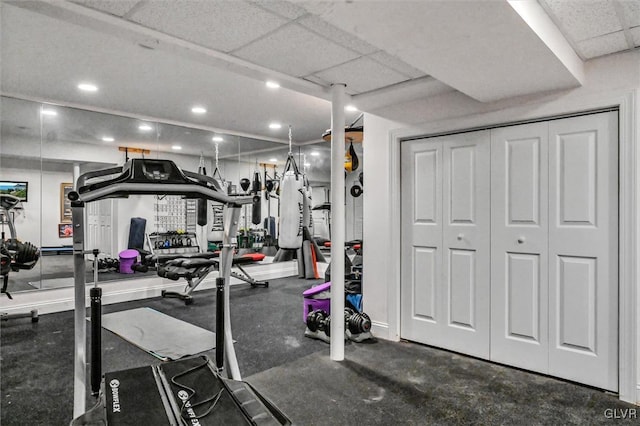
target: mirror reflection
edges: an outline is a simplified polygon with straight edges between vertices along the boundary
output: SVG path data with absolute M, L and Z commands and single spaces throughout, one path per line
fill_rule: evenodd
M 131 158 L 159 158 L 173 160 L 180 168 L 214 177 L 231 193 L 249 193 L 253 187 L 244 189 L 242 184 L 259 179 L 262 191 L 260 210 L 255 212 L 250 204 L 242 209 L 239 225 L 239 247 L 250 251 L 263 247 L 266 252 L 277 244 L 279 209 L 278 185 L 290 152 L 300 170 L 304 170 L 312 192 L 312 232 L 315 237 L 330 239 L 330 211 L 327 207 L 329 199 L 331 143 L 323 142 L 301 145 L 255 139 L 203 129 L 156 122 L 6 97 L 1 97 L 2 111 L 0 157 L 0 190 L 4 198 L 0 227 L 5 241 L 17 240 L 34 247 L 31 260 L 20 250 L 22 264 L 16 263 L 16 246 L 12 246 L 14 270 L 7 272 L 8 290 L 13 292 L 73 286 L 72 232 L 70 204 L 66 196 L 74 187 L 77 177 L 84 173 L 123 164 Z M 213 250 L 222 238 L 216 224 L 217 206 L 207 205 L 208 224 L 197 226 L 195 200 L 186 200 L 174 197 L 132 196 L 127 199 L 110 199 L 90 204 L 86 210 L 86 247 L 100 250 L 98 266 L 100 282 L 141 278 L 140 274 L 121 274 L 119 268 L 120 254 L 130 246 L 133 230 L 143 222 L 143 248 L 166 250 L 174 246 L 167 233 L 186 232 L 191 246 L 200 251 Z M 347 174 L 346 200 L 347 214 L 347 240 L 362 238 L 362 198 L 353 196 L 349 189 L 357 183 L 362 166 L 362 144 L 353 146 L 360 159 L 360 169 Z M 94 282 L 92 256 L 87 256 L 87 283 Z M 12 200 L 16 193 L 21 200 Z

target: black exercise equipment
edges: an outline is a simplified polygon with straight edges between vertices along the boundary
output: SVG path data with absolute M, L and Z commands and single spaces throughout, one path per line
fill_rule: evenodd
M 208 253 L 178 254 L 160 255 L 155 258 L 159 276 L 176 281 L 183 278 L 187 281 L 184 291 L 181 292 L 162 290 L 162 297 L 169 298 L 178 298 L 184 301 L 187 306 L 193 303 L 193 298 L 192 294 L 200 283 L 205 279 L 208 274 L 214 270 L 219 269 L 219 253 L 210 252 Z M 251 287 L 269 287 L 268 281 L 262 281 L 256 280 L 241 266 L 257 261 L 249 254 L 233 256 L 232 266 L 238 268 L 241 272 L 230 271 L 230 276 L 241 280 L 251 285 Z
M 17 235 L 13 218 L 13 211 L 18 208 L 21 202 L 21 198 L 6 194 L 0 194 L 0 213 L 2 217 L 2 225 L 7 224 L 10 234 L 10 238 L 6 239 L 4 228 L 0 234 L 0 275 L 3 281 L 0 293 L 6 294 L 9 299 L 13 299 L 8 290 L 9 276 L 11 271 L 16 272 L 33 269 L 38 261 L 40 256 L 39 248 L 29 242 L 22 242 L 17 239 Z M 38 322 L 38 312 L 34 309 L 27 313 L 15 313 L 11 314 L 5 313 L 0 313 L 0 320 L 6 320 L 20 318 L 31 318 L 31 322 Z
M 356 198 L 361 196 L 363 192 L 363 190 L 362 186 L 355 184 L 350 189 L 350 194 L 354 197 Z
M 201 424 L 239 424 L 233 420 L 226 421 L 228 413 L 234 412 L 244 419 L 245 424 L 291 424 L 286 417 L 255 390 L 241 380 L 234 348 L 230 322 L 228 288 L 233 246 L 241 206 L 252 201 L 250 197 L 232 197 L 227 194 L 214 179 L 196 173 L 180 170 L 172 161 L 164 160 L 132 159 L 123 166 L 82 174 L 77 181 L 77 192 L 70 192 L 73 226 L 75 297 L 74 414 L 77 418 L 71 424 L 162 424 L 151 419 L 166 417 L 168 424 L 193 424 L 196 402 L 212 401 L 198 421 Z M 94 410 L 85 413 L 86 383 L 86 342 L 85 273 L 86 265 L 84 243 L 84 208 L 86 203 L 114 197 L 125 197 L 138 194 L 161 195 L 180 195 L 192 199 L 203 198 L 226 205 L 224 237 L 219 267 L 223 278 L 216 281 L 218 296 L 217 302 L 224 304 L 216 317 L 216 333 L 225 338 L 217 343 L 227 355 L 228 365 L 224 372 L 235 380 L 221 378 L 222 370 L 210 363 L 206 364 L 209 371 L 203 386 L 192 386 L 184 381 L 195 368 L 184 364 L 189 360 L 167 363 L 158 369 L 147 368 L 144 374 L 141 369 L 126 370 L 120 379 L 108 374 L 102 382 L 99 400 Z M 225 387 L 209 398 L 200 399 L 203 394 L 209 396 L 210 387 L 217 383 Z M 231 402 L 229 411 L 216 402 L 224 399 Z M 121 386 L 124 382 L 140 386 L 135 390 Z M 126 415 L 116 419 L 113 415 L 124 410 L 126 401 Z M 92 369 L 101 369 L 100 362 L 91 362 Z M 146 402 L 152 402 L 162 403 L 149 407 Z M 222 359 L 217 359 L 217 366 L 223 366 Z M 222 350 L 218 349 L 216 354 L 221 356 Z

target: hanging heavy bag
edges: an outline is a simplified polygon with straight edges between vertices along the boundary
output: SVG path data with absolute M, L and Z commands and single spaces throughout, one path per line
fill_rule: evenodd
M 284 174 L 281 180 L 280 187 L 280 215 L 279 236 L 278 243 L 279 247 L 287 249 L 299 249 L 302 245 L 302 239 L 301 224 L 302 216 L 303 196 L 301 190 L 303 187 L 303 178 L 293 170 L 288 170 Z
M 261 203 L 262 195 L 261 186 L 262 188 L 260 173 L 256 171 L 254 174 L 254 177 L 252 185 L 252 192 L 254 193 L 252 213 L 252 224 L 257 225 L 261 224 L 262 220 L 262 208 Z
M 202 226 L 206 226 L 208 221 L 207 220 L 207 200 L 203 198 L 197 200 L 196 210 L 197 218 L 197 225 Z M 206 177 L 206 168 L 203 166 L 199 168 L 198 172 Z

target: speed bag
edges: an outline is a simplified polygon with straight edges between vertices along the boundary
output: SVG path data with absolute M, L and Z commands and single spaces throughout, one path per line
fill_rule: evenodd
M 301 175 L 296 176 L 295 172 L 290 170 L 285 172 L 281 180 L 280 193 L 280 219 L 278 244 L 280 248 L 289 249 L 299 249 L 302 245 L 302 231 L 301 226 L 302 218 L 303 196 L 301 191 L 303 188 L 303 179 Z

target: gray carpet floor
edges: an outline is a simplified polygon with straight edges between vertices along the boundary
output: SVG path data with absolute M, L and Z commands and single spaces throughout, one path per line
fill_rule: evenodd
M 637 424 L 637 420 L 610 420 L 606 416 L 615 410 L 618 415 L 633 407 L 602 391 L 413 343 L 377 341 L 373 343 L 347 344 L 345 362 L 329 361 L 329 348 L 326 343 L 303 337 L 305 327 L 301 320 L 302 302 L 301 293 L 315 282 L 291 277 L 271 281 L 269 288 L 234 286 L 231 290 L 232 322 L 239 366 L 245 380 L 253 384 L 281 408 L 298 425 L 384 424 L 451 425 L 481 424 L 487 425 Z M 33 324 L 27 319 L 3 322 L 0 332 L 0 422 L 3 426 L 22 425 L 66 425 L 72 418 L 73 313 L 69 311 L 41 316 L 39 323 Z M 157 298 L 104 306 L 105 313 L 147 306 L 187 322 L 214 331 L 215 292 L 207 290 L 196 294 L 194 305 L 186 306 L 179 300 Z M 160 363 L 157 359 L 108 331 L 102 330 L 104 371 L 112 371 Z

